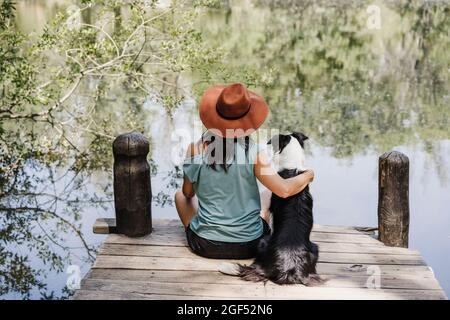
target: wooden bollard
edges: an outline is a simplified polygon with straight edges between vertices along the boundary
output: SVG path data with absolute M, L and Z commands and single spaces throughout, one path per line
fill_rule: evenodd
M 395 151 L 391 151 L 380 156 L 379 161 L 379 187 L 378 210 L 378 224 L 379 240 L 388 246 L 403 247 L 408 247 L 409 219 L 409 160 L 407 156 L 402 153 Z
M 116 219 L 116 232 L 132 237 L 143 236 L 150 233 L 152 229 L 151 206 L 151 199 L 152 197 L 150 175 L 150 168 L 146 158 L 149 151 L 149 142 L 142 134 L 135 132 L 119 135 L 113 143 L 114 165 L 114 196 Z

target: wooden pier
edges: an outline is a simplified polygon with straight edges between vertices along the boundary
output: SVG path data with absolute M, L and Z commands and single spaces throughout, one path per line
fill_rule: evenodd
M 265 284 L 248 282 L 236 277 L 224 275 L 218 272 L 218 267 L 224 260 L 206 259 L 193 254 L 187 246 L 185 231 L 178 220 L 151 220 L 151 186 L 149 166 L 146 159 L 149 149 L 149 142 L 140 133 L 129 133 L 118 136 L 113 145 L 114 159 L 114 191 L 116 219 L 99 219 L 94 226 L 94 233 L 110 234 L 99 250 L 96 261 L 82 282 L 80 290 L 76 291 L 73 299 L 299 299 L 448 299 L 432 272 L 418 252 L 407 249 L 409 233 L 409 161 L 407 156 L 396 151 L 384 153 L 379 159 L 378 240 L 360 228 L 314 225 L 311 239 L 319 245 L 320 254 L 317 269 L 319 274 L 329 280 L 319 287 L 307 287 L 300 285 L 279 285 L 269 282 Z M 241 260 L 240 263 L 249 264 L 252 260 Z
M 75 294 L 74 299 L 264 299 L 447 299 L 432 271 L 426 264 L 418 252 L 405 248 L 386 246 L 368 234 L 351 227 L 315 225 L 311 239 L 319 245 L 320 253 L 318 272 L 329 280 L 324 285 L 317 287 L 307 287 L 300 285 L 288 285 L 282 286 L 271 283 L 254 283 L 218 273 L 218 265 L 225 260 L 206 259 L 193 254 L 187 246 L 184 229 L 179 221 L 169 220 L 154 220 L 152 234 L 138 238 L 132 238 L 117 234 L 110 234 L 100 249 L 93 267 L 82 281 L 81 288 Z M 97 224 L 96 231 L 107 233 L 113 220 L 103 220 L 103 224 Z M 241 263 L 250 263 L 252 260 L 240 260 Z

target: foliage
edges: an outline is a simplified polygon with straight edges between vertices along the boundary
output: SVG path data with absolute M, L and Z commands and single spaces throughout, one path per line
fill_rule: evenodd
M 214 1 L 198 1 L 193 7 L 182 1 L 173 1 L 168 7 L 159 7 L 156 1 L 83 0 L 59 13 L 37 38 L 22 34 L 14 24 L 14 2 L 2 0 L 0 8 L 0 291 L 0 295 L 15 293 L 27 298 L 32 290 L 39 290 L 43 298 L 54 297 L 54 293 L 48 293 L 45 284 L 45 272 L 29 260 L 35 259 L 61 273 L 73 257 L 72 248 L 64 243 L 68 234 L 74 234 L 85 251 L 83 260 L 92 261 L 97 249 L 87 243 L 82 232 L 81 218 L 84 208 L 111 207 L 111 141 L 117 134 L 133 130 L 143 131 L 145 120 L 142 105 L 148 99 L 163 105 L 169 115 L 190 92 L 181 75 L 195 70 L 200 73 L 221 58 L 220 54 L 208 46 L 193 24 L 200 5 L 213 5 Z M 109 174 L 104 185 L 97 183 L 96 191 L 88 189 L 89 180 L 100 174 Z

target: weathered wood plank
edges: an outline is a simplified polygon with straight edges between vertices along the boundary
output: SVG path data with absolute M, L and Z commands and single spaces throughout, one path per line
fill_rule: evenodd
M 93 269 L 87 277 L 91 279 L 119 280 L 138 281 L 184 283 L 188 281 L 192 283 L 231 284 L 251 286 L 255 285 L 255 283 L 242 280 L 238 277 L 233 277 L 212 271 L 208 272 L 200 271 L 178 271 L 156 270 L 139 270 L 117 269 Z M 385 275 L 381 278 L 380 287 L 384 289 L 406 289 L 429 290 L 441 290 L 439 283 L 433 278 L 431 273 L 427 274 L 423 272 L 423 276 L 406 274 L 395 276 Z M 368 275 L 333 275 L 327 277 L 327 281 L 320 287 L 353 288 L 351 287 L 363 288 L 367 287 Z M 265 286 L 277 285 L 268 281 Z
M 123 235 L 113 234 L 106 239 L 105 243 L 129 244 L 138 245 L 174 245 L 185 246 L 186 244 L 185 233 L 181 230 L 174 230 L 170 228 L 166 230 L 156 229 L 151 234 L 144 237 L 134 238 L 130 238 Z M 380 246 L 384 246 L 381 242 L 365 234 L 346 234 L 332 233 L 312 232 L 311 237 L 312 241 L 318 242 L 345 243 L 353 243 Z
M 363 244 L 343 243 L 317 242 L 320 252 L 325 252 L 348 253 L 357 253 L 380 254 L 405 255 L 421 255 L 418 251 L 414 250 L 410 250 L 405 248 L 395 247 L 379 246 L 367 245 Z
M 426 264 L 422 258 L 422 257 L 415 255 L 408 256 L 408 255 L 375 254 L 361 253 L 339 253 L 321 252 L 319 255 L 319 262 L 340 263 L 368 264 L 393 265 L 419 265 L 426 266 Z
M 99 255 L 92 268 L 131 269 L 156 270 L 183 270 L 206 271 L 216 271 L 218 266 L 223 260 L 195 258 L 179 258 L 157 257 L 127 256 L 111 256 Z M 326 263 L 318 263 L 317 268 L 319 274 L 327 275 L 328 274 L 367 274 L 367 264 Z M 379 265 L 380 271 L 382 275 L 388 274 L 393 275 L 430 272 L 430 268 L 426 266 L 410 265 Z M 239 262 L 245 264 L 249 264 L 253 260 L 226 260 L 232 262 Z
M 442 290 L 419 290 L 395 289 L 342 288 L 310 287 L 298 286 L 265 286 L 262 284 L 251 286 L 246 286 L 230 284 L 186 283 L 171 283 L 153 282 L 147 281 L 143 282 L 139 282 L 123 280 L 107 280 L 87 279 L 83 284 L 85 290 L 130 292 L 163 295 L 182 295 L 188 297 L 209 297 L 213 298 L 228 297 L 250 298 L 287 299 L 354 299 L 358 300 L 373 299 L 388 299 L 392 300 L 403 299 L 431 299 L 435 300 L 440 299 L 447 299 Z
M 422 258 L 418 255 L 404 255 L 382 254 L 383 255 L 366 253 L 334 253 L 321 251 L 319 257 L 319 262 L 348 263 L 384 264 L 411 265 L 426 265 Z M 104 255 L 144 256 L 149 257 L 174 257 L 198 259 L 202 259 L 194 254 L 186 247 L 173 247 L 169 249 L 163 246 L 140 246 L 132 245 L 110 244 L 105 244 L 99 249 L 99 254 Z
M 95 222 L 93 228 L 93 232 L 96 234 L 107 234 L 116 232 L 116 219 L 112 218 L 98 218 Z
M 104 242 L 105 243 L 125 244 L 136 245 L 146 245 L 153 246 L 151 245 L 172 246 L 187 246 L 185 235 L 180 234 L 176 235 L 165 235 L 159 234 L 154 231 L 150 237 L 143 238 L 138 238 L 132 239 L 122 235 L 116 234 L 110 234 Z
M 130 269 L 157 270 L 182 270 L 213 271 L 217 271 L 217 266 L 225 260 L 212 259 L 175 258 L 171 257 L 153 257 L 131 256 L 117 256 L 99 255 L 94 263 L 92 268 Z M 228 262 L 236 262 L 248 264 L 253 261 L 249 259 L 244 260 L 226 260 Z
M 317 226 L 316 229 L 313 229 L 311 235 L 311 239 L 319 241 L 329 241 L 337 238 L 341 238 L 345 242 L 365 243 L 366 242 L 374 243 L 379 245 L 383 245 L 382 243 L 368 234 L 353 230 L 355 232 L 342 232 L 338 230 L 332 230 L 328 229 L 323 226 Z M 163 235 L 184 235 L 184 228 L 175 226 L 161 226 L 154 229 L 152 234 Z M 145 238 L 151 237 L 150 235 Z
M 338 233 L 359 234 L 364 234 L 366 233 L 357 230 L 356 227 L 346 226 L 339 226 L 325 225 L 315 224 L 314 223 L 312 232 Z
M 377 228 L 373 227 L 362 227 L 344 226 L 324 225 L 318 224 L 314 224 L 313 228 L 313 232 L 320 232 L 341 233 L 360 234 L 365 232 L 358 231 L 357 229 L 368 229 L 372 230 Z M 179 228 L 183 231 L 183 227 L 180 221 L 175 219 L 157 219 L 153 220 L 153 229 L 158 229 L 164 227 L 175 227 Z
M 88 290 L 82 289 L 84 290 L 77 290 L 72 298 L 74 300 L 185 300 L 189 298 L 182 295 L 166 295 L 146 293 L 127 292 L 111 291 Z M 218 297 L 215 299 L 222 300 L 236 300 L 239 298 L 227 297 Z M 202 300 L 211 299 L 210 297 L 196 296 L 195 299 L 198 300 Z
M 313 228 L 313 232 L 319 232 L 340 233 L 359 234 L 363 234 L 372 233 L 377 227 L 364 227 L 344 226 L 324 225 L 318 224 L 314 224 Z M 153 221 L 153 229 L 157 230 L 159 229 L 170 228 L 174 227 L 181 230 L 184 230 L 184 228 L 179 220 L 172 219 L 172 220 L 161 219 L 157 219 Z M 361 230 L 371 230 L 369 231 L 359 231 Z
M 415 254 L 419 254 L 418 251 L 402 248 L 382 246 L 374 246 L 370 244 L 339 243 L 333 242 L 317 242 L 321 252 L 341 252 L 356 253 L 391 254 L 404 254 L 408 255 Z M 176 247 L 178 246 L 187 247 L 186 239 L 183 236 L 175 238 L 171 237 L 166 237 L 162 235 L 155 235 L 144 242 L 146 244 L 140 244 L 143 246 L 152 246 L 150 245 Z M 133 245 L 133 239 L 128 239 L 119 235 L 111 235 L 106 239 L 105 244 L 125 244 Z

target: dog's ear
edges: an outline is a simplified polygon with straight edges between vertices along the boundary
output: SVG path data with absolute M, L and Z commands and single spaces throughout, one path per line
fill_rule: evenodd
M 291 135 L 297 139 L 302 147 L 303 149 L 304 145 L 304 141 L 308 140 L 309 138 L 304 134 L 300 132 L 293 132 Z
M 290 141 L 290 136 L 288 135 L 274 135 L 267 143 L 267 144 L 271 144 L 274 152 L 277 153 L 281 153 L 282 151 Z
M 304 134 L 300 132 L 293 132 L 292 135 L 298 139 L 300 139 L 304 141 L 308 140 L 309 138 Z

